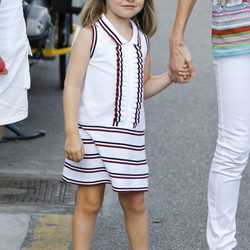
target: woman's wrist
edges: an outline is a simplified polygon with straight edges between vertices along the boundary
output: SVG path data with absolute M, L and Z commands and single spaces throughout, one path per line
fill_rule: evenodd
M 183 45 L 184 41 L 183 43 L 183 36 L 179 34 L 172 33 L 169 38 L 169 42 L 170 48 L 177 48 Z

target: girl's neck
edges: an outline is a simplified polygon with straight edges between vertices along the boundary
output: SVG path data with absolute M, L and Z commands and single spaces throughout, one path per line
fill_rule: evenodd
M 128 41 L 130 41 L 132 37 L 133 33 L 133 31 L 130 23 L 130 19 L 120 17 L 116 15 L 108 10 L 107 11 L 105 14 L 105 15 L 119 33 Z

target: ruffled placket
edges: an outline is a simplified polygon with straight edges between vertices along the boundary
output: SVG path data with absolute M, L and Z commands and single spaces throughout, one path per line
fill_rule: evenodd
M 141 39 L 139 31 L 136 25 L 132 22 L 133 32 L 133 36 L 130 42 L 126 42 L 110 23 L 104 15 L 100 18 L 99 22 L 102 27 L 113 39 L 116 44 L 116 84 L 114 112 L 113 122 L 113 126 L 117 127 L 122 126 L 128 128 L 136 128 L 136 127 L 140 121 L 141 111 L 143 100 L 143 78 L 144 74 L 143 69 L 143 57 L 141 45 Z
M 143 59 L 142 55 L 140 38 L 138 35 L 138 44 L 117 44 L 116 50 L 117 52 L 117 76 L 116 93 L 116 97 L 114 115 L 113 126 L 117 126 L 121 123 L 125 125 L 125 127 L 131 128 L 131 127 L 135 128 L 140 121 L 140 112 L 142 107 L 143 95 Z

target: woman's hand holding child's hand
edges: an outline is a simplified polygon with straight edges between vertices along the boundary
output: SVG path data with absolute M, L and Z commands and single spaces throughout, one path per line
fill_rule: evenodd
M 78 134 L 76 135 L 72 135 L 66 136 L 65 148 L 64 149 L 65 153 L 65 157 L 70 160 L 77 162 L 81 161 L 83 159 L 84 155 L 84 150 L 83 143 L 79 135 Z
M 182 68 L 178 70 L 178 76 L 175 75 L 173 71 L 169 70 L 168 73 L 170 78 L 172 82 L 177 83 L 178 83 L 178 77 L 182 77 L 185 81 L 185 82 L 189 82 L 189 81 L 191 77 L 188 66 L 188 64 L 184 64 Z

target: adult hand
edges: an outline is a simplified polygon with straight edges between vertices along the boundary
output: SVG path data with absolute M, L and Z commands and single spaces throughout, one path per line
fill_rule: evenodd
M 195 71 L 192 64 L 192 60 L 191 55 L 188 48 L 186 47 L 184 43 L 176 42 L 172 40 L 170 40 L 170 53 L 169 66 L 170 70 L 176 77 L 177 78 L 177 82 L 182 83 L 188 83 L 191 77 L 195 77 Z M 179 73 L 185 64 L 186 64 L 188 68 L 189 74 L 187 77 L 183 76 Z

